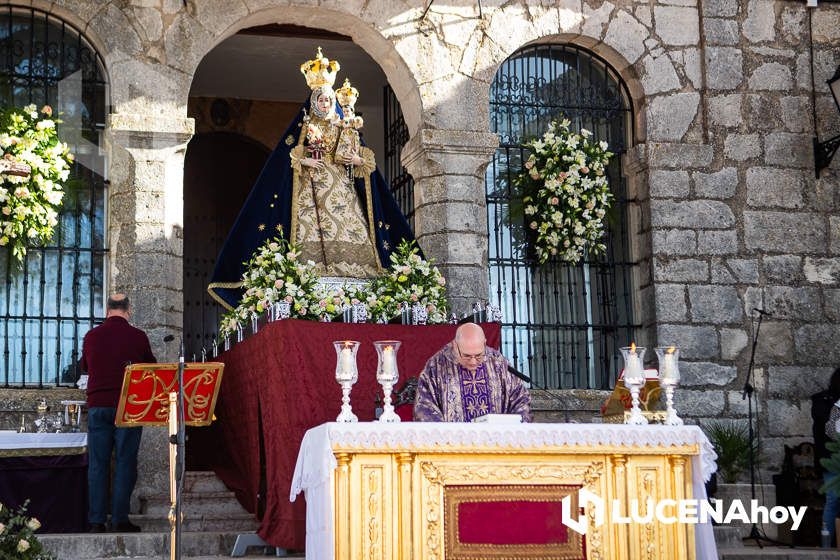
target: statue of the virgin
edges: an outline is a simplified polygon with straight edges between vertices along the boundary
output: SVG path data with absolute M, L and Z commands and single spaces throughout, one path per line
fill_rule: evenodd
M 360 142 L 358 132 L 362 121 L 352 113 L 358 92 L 347 82 L 337 93 L 332 89 L 340 67 L 338 62 L 323 56 L 319 47 L 316 58 L 302 64 L 301 69 L 311 90 L 309 101 L 289 127 L 267 161 L 219 255 L 208 290 L 215 299 L 228 308 L 235 307 L 240 299 L 243 265 L 266 239 L 282 235 L 300 248 L 302 259 L 314 261 L 320 275 L 334 279 L 366 279 L 374 276 L 390 263 L 390 254 L 402 240 L 413 240 L 413 234 L 375 165 L 374 153 Z

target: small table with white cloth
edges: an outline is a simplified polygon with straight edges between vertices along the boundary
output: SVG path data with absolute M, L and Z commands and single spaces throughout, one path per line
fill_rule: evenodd
M 591 560 L 669 559 L 718 560 L 711 524 L 614 523 L 612 508 L 603 508 L 604 524 L 597 523 L 596 510 L 580 490 L 587 490 L 628 515 L 633 498 L 643 504 L 648 495 L 655 500 L 706 499 L 704 482 L 716 471 L 716 455 L 706 435 L 696 426 L 576 424 L 553 424 L 371 423 L 327 423 L 308 430 L 301 444 L 291 488 L 291 501 L 303 490 L 306 498 L 306 557 L 321 560 L 365 558 L 395 558 L 452 559 L 473 557 L 479 550 L 482 557 L 529 558 L 564 557 Z M 568 530 L 559 505 L 569 496 L 572 511 L 584 512 L 585 536 Z
M 87 531 L 87 433 L 30 433 L 0 432 L 0 502 L 5 507 L 16 508 L 28 500 L 27 516 L 37 517 L 41 524 L 40 533 L 74 533 Z

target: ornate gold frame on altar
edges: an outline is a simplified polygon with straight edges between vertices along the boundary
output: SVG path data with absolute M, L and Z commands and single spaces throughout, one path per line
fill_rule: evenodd
M 623 380 L 619 379 L 616 383 L 613 391 L 601 408 L 601 414 L 605 423 L 623 423 L 630 414 L 631 400 L 630 392 L 625 386 Z M 662 423 L 666 415 L 666 411 L 656 410 L 660 401 L 661 388 L 658 379 L 648 378 L 641 390 L 639 398 L 642 414 L 652 423 Z
M 168 364 L 133 364 L 126 367 L 115 423 L 119 427 L 167 426 L 169 414 L 169 393 L 177 391 L 177 381 L 178 363 Z M 184 367 L 184 409 L 187 426 L 207 426 L 211 424 L 223 373 L 224 364 L 220 362 L 205 362 L 203 363 L 187 363 Z

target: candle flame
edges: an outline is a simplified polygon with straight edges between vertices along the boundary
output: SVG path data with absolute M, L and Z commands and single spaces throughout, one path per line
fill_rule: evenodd
M 383 349 L 387 351 L 389 350 L 393 350 L 393 347 L 391 346 L 387 346 Z
M 666 353 L 669 354 L 673 354 L 675 351 L 676 350 L 675 346 L 671 346 L 667 349 Z
M 344 344 L 345 347 L 348 348 L 352 347 L 353 344 L 352 341 L 345 341 Z
M 636 347 L 635 342 L 631 342 L 630 350 L 632 354 L 636 352 Z

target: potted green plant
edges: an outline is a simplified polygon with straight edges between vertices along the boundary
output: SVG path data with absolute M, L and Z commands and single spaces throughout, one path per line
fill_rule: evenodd
M 750 446 L 748 428 L 745 423 L 733 421 L 714 421 L 703 426 L 706 433 L 717 455 L 717 472 L 724 483 L 733 484 L 737 482 L 740 474 L 749 468 L 749 452 Z M 754 456 L 757 462 L 760 452 L 758 445 L 754 442 Z

